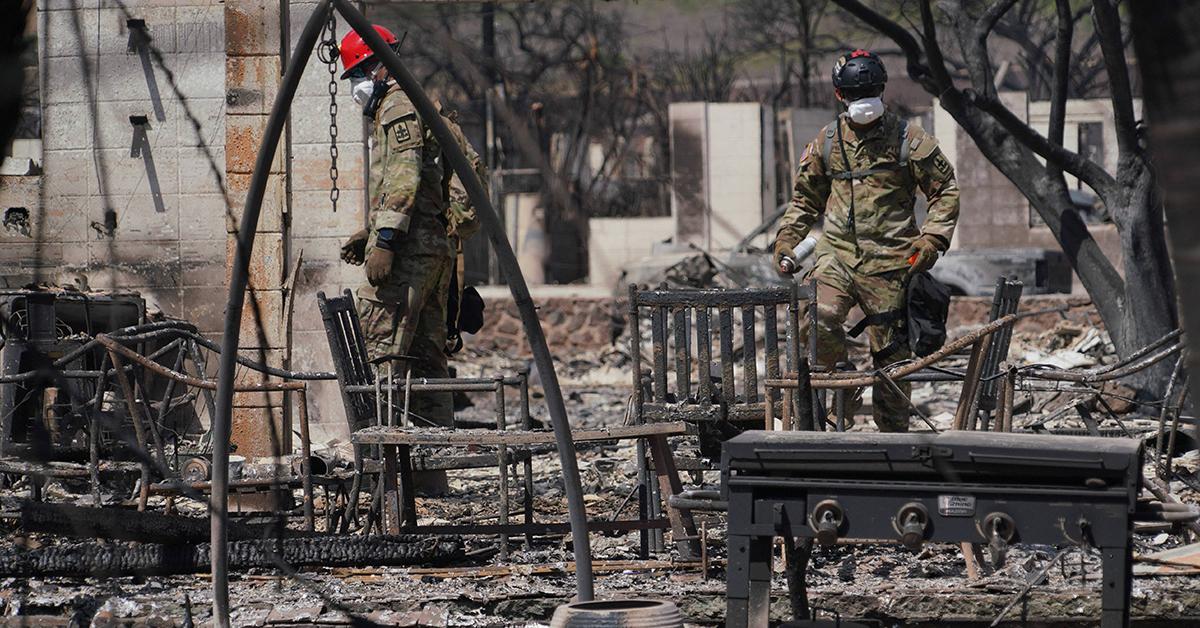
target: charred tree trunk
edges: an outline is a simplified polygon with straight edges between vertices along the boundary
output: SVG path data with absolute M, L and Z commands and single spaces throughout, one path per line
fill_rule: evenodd
M 1147 117 L 1150 123 L 1149 142 L 1164 197 L 1166 219 L 1169 223 L 1177 278 L 1182 289 L 1179 294 L 1188 335 L 1191 373 L 1200 372 L 1200 215 L 1200 183 L 1196 179 L 1196 146 L 1200 145 L 1200 28 L 1200 5 L 1182 0 L 1162 0 L 1152 3 L 1130 3 L 1134 43 L 1139 61 Z M 1200 399 L 1200 381 L 1191 378 L 1192 400 Z

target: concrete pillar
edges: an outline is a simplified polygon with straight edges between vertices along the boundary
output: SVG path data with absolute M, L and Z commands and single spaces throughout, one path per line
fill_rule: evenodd
M 224 6 L 225 19 L 226 135 L 226 173 L 233 204 L 233 215 L 227 226 L 227 270 L 231 267 L 240 213 L 281 75 L 281 6 L 279 0 L 226 0 Z M 250 279 L 239 344 L 246 356 L 279 368 L 287 364 L 288 339 L 283 286 L 286 265 L 287 213 L 286 175 L 284 161 L 285 145 L 282 141 L 272 165 L 267 194 L 264 198 L 250 268 Z M 250 458 L 291 453 L 290 431 L 280 397 L 258 393 L 238 393 L 234 399 L 232 438 L 239 454 Z M 239 382 L 261 382 L 266 378 L 256 371 L 240 374 Z

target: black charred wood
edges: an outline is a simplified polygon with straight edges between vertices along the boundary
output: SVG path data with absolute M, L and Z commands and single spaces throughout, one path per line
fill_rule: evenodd
M 210 523 L 208 519 L 116 508 L 96 508 L 28 501 L 21 505 L 21 528 L 25 531 L 75 537 L 135 541 L 146 543 L 191 544 L 204 542 L 209 539 Z M 260 540 L 278 536 L 279 527 L 271 524 L 258 525 L 230 522 L 230 540 Z M 288 529 L 287 536 L 312 536 L 309 532 Z
M 400 536 L 334 536 L 230 542 L 227 549 L 231 569 L 270 568 L 377 566 L 399 566 L 441 564 L 463 556 L 462 542 L 456 538 L 404 535 Z M 0 549 L 0 576 L 21 578 L 54 576 L 93 577 L 147 576 L 199 573 L 210 569 L 209 544 L 150 544 L 123 542 L 86 542 L 56 545 L 28 550 L 11 546 Z

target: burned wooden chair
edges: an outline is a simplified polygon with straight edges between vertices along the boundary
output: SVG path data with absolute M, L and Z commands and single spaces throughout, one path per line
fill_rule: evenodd
M 772 422 L 782 408 L 769 400 L 760 383 L 758 368 L 760 357 L 764 364 L 764 381 L 781 376 L 781 358 L 790 372 L 801 353 L 799 328 L 801 300 L 811 302 L 812 286 L 798 286 L 740 290 L 710 289 L 641 290 L 635 285 L 629 286 L 628 325 L 633 376 L 632 422 L 638 425 L 677 420 L 690 424 L 698 435 L 701 457 L 679 462 L 691 469 L 698 484 L 704 471 L 714 469 L 712 461 L 719 460 L 721 442 L 747 429 L 761 429 L 765 422 Z M 644 506 L 651 517 L 658 516 L 658 486 L 649 480 L 652 470 L 645 456 L 639 455 L 639 482 L 646 500 Z M 645 342 L 642 320 L 649 320 L 651 356 L 647 370 L 643 368 L 642 349 Z M 661 549 L 661 539 L 655 534 L 642 541 L 655 550 Z M 780 344 L 781 322 L 785 343 Z
M 499 534 L 501 556 L 506 558 L 509 534 L 524 534 L 528 546 L 534 534 L 567 533 L 567 523 L 535 523 L 533 510 L 532 447 L 554 444 L 553 432 L 534 429 L 529 406 L 528 370 L 523 369 L 515 376 L 486 379 L 380 379 L 368 359 L 352 295 L 347 290 L 343 296 L 330 299 L 319 293 L 318 301 L 325 325 L 355 449 L 357 476 L 378 475 L 372 512 L 377 514 L 381 529 L 387 533 Z M 498 467 L 501 496 L 497 525 L 417 526 L 412 473 L 419 470 L 485 468 Z M 435 391 L 492 392 L 496 395 L 496 430 L 424 428 L 401 424 L 390 410 L 394 397 L 405 392 Z M 651 426 L 592 430 L 575 433 L 576 442 L 597 442 L 631 439 L 648 442 L 656 460 L 661 493 L 669 496 L 682 490 L 665 437 L 685 432 L 683 424 L 675 423 Z M 657 526 L 672 528 L 685 558 L 700 556 L 694 525 L 688 515 L 671 510 L 667 519 L 592 522 L 596 531 L 615 531 Z M 524 523 L 509 522 L 509 465 L 523 463 L 523 489 Z M 505 388 L 519 389 L 519 430 L 507 429 Z M 496 454 L 428 455 L 430 448 L 473 448 L 494 446 Z M 378 448 L 377 460 L 364 460 L 367 447 Z M 357 504 L 358 488 L 354 489 L 349 503 Z
M 640 290 L 633 284 L 629 290 L 628 324 L 634 388 L 632 420 L 636 423 L 680 421 L 708 426 L 727 438 L 747 428 L 763 426 L 768 405 L 758 377 L 758 363 L 761 356 L 766 378 L 778 378 L 781 372 L 781 348 L 789 371 L 800 355 L 799 326 L 801 300 L 810 300 L 811 287 L 799 286 L 741 290 Z M 641 323 L 647 315 L 650 323 L 651 358 L 648 369 L 643 369 L 642 350 L 645 340 Z M 781 308 L 785 346 L 780 343 Z M 760 319 L 762 330 L 761 343 L 758 333 Z M 713 366 L 720 364 L 715 376 Z M 741 378 L 735 377 L 740 366 Z M 714 339 L 718 350 L 714 356 Z

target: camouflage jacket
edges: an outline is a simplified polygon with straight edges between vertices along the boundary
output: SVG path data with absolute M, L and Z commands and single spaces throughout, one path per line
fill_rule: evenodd
M 368 251 L 374 248 L 380 229 L 395 229 L 393 248 L 398 258 L 424 256 L 453 257 L 454 249 L 447 236 L 445 215 L 444 170 L 441 148 L 429 127 L 423 123 L 410 100 L 394 83 L 383 99 L 374 118 L 369 144 L 370 160 L 369 168 Z M 403 290 L 397 279 L 376 287 L 364 282 L 358 291 L 360 297 L 379 302 L 400 302 Z
M 905 134 L 906 150 L 901 149 L 902 120 L 889 109 L 875 126 L 857 132 L 842 115 L 827 127 L 805 148 L 795 175 L 792 199 L 783 217 L 777 238 L 800 242 L 820 217 L 824 215 L 824 234 L 815 251 L 818 258 L 834 254 L 849 267 L 872 276 L 905 267 L 914 242 L 921 234 L 935 235 L 942 251 L 949 247 L 959 213 L 959 192 L 952 166 L 938 148 L 936 138 L 914 125 L 908 125 Z M 918 187 L 927 198 L 928 209 L 926 218 L 918 230 L 914 210 L 915 194 Z M 826 165 L 823 144 L 829 131 L 833 131 Z M 907 164 L 901 168 L 901 153 L 907 153 Z M 838 138 L 836 124 L 840 125 L 841 142 Z

